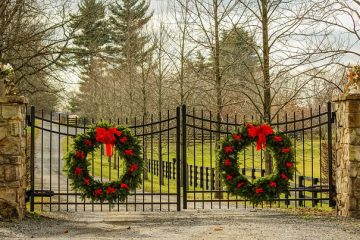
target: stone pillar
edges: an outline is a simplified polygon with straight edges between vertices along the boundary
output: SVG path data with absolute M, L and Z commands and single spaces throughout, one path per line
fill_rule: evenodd
M 9 96 L 7 97 L 0 97 L 0 216 L 4 218 L 10 218 L 15 217 L 21 219 L 23 219 L 25 215 L 25 203 L 26 181 L 26 108 L 27 102 L 26 98 L 18 96 Z
M 338 211 L 338 215 L 348 217 L 360 217 L 360 94 L 355 94 L 347 95 L 343 94 L 336 97 L 333 100 L 335 104 L 337 131 L 336 154 L 336 166 L 334 167 L 336 180 L 336 199 Z

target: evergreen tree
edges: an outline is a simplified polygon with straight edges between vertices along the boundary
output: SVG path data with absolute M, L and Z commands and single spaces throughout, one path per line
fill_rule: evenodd
M 254 110 L 247 107 L 251 106 L 249 103 L 249 96 L 255 102 L 260 101 L 253 93 L 262 86 L 256 86 L 257 82 L 255 78 L 259 69 L 260 63 L 258 56 L 256 43 L 254 37 L 249 34 L 246 30 L 240 27 L 235 27 L 225 31 L 222 34 L 220 45 L 220 65 L 222 76 L 226 82 L 225 89 L 236 92 L 237 94 L 229 94 L 234 95 L 227 101 L 242 103 L 241 108 L 247 111 Z
M 81 66 L 88 67 L 93 59 L 96 58 L 104 57 L 104 53 L 106 52 L 107 43 L 109 43 L 109 30 L 106 23 L 105 18 L 105 7 L 103 2 L 98 0 L 82 0 L 79 6 L 79 14 L 72 16 L 72 21 L 70 26 L 75 32 L 73 39 L 74 48 L 72 48 L 77 64 Z
M 126 90 L 129 102 L 127 104 L 130 116 L 133 117 L 135 113 L 134 110 L 134 104 L 136 100 L 136 86 L 135 79 L 139 78 L 143 67 L 144 60 L 148 59 L 148 56 L 152 54 L 153 46 L 149 45 L 150 37 L 143 32 L 146 25 L 152 17 L 152 13 L 148 14 L 149 4 L 144 0 L 123 0 L 121 1 L 116 1 L 114 4 L 110 5 L 110 10 L 111 14 L 110 19 L 111 27 L 114 65 L 119 69 L 125 81 L 122 81 L 122 85 Z
M 220 60 L 220 64 L 223 72 L 229 72 L 233 77 L 234 75 L 239 78 L 246 79 L 245 72 L 253 72 L 258 65 L 259 65 L 259 61 L 257 57 L 257 48 L 256 43 L 253 37 L 246 31 L 242 28 L 238 27 L 235 27 L 231 29 L 223 32 L 221 40 Z
M 72 63 L 81 68 L 81 79 L 80 92 L 77 101 L 78 108 L 81 109 L 80 114 L 89 117 L 100 117 L 103 115 L 102 106 L 102 95 L 100 91 L 105 83 L 102 83 L 105 61 L 109 40 L 109 30 L 105 18 L 105 7 L 103 2 L 98 0 L 82 0 L 79 6 L 79 14 L 72 16 L 72 21 L 70 26 L 75 33 L 73 39 L 73 47 L 69 49 L 72 54 L 71 60 L 76 60 Z

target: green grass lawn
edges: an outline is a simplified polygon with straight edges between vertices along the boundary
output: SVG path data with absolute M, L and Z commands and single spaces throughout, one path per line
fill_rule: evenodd
M 307 176 L 317 178 L 323 177 L 320 170 L 321 160 L 320 162 L 321 156 L 320 140 L 306 140 L 303 144 L 294 146 L 294 151 L 296 159 L 296 163 L 297 175 Z M 208 142 L 203 143 L 198 142 L 194 143 L 190 142 L 187 148 L 187 163 L 194 166 L 205 167 L 211 167 L 215 168 L 217 159 L 215 144 Z M 240 168 L 246 168 L 265 169 L 264 152 L 255 150 L 254 146 L 250 146 L 239 154 L 239 160 Z M 176 157 L 175 144 L 171 144 L 168 149 L 167 145 L 162 145 L 162 161 L 172 161 L 172 159 Z M 147 154 L 148 158 L 158 160 L 159 158 L 159 145 L 154 143 L 151 149 L 148 144 Z M 260 173 L 256 173 L 257 176 L 260 176 Z M 152 157 L 150 156 L 152 151 Z
M 323 177 L 320 170 L 321 160 L 320 162 L 321 156 L 320 140 L 315 140 L 311 141 L 309 140 L 304 142 L 304 145 L 298 145 L 293 147 L 296 158 L 296 163 L 297 175 L 299 175 L 317 178 Z M 116 153 L 110 160 L 105 155 L 101 155 L 101 149 L 98 149 L 88 160 L 94 164 L 90 170 L 96 176 L 103 176 L 104 178 L 108 178 L 121 175 L 123 167 L 123 162 Z M 214 144 L 211 145 L 206 143 L 202 144 L 198 143 L 195 145 L 190 143 L 187 149 L 187 163 L 190 165 L 195 165 L 201 167 L 216 167 L 216 150 Z M 264 152 L 255 150 L 253 146 L 249 146 L 239 154 L 239 160 L 240 168 L 246 168 L 265 169 Z M 162 147 L 161 153 L 162 160 L 172 162 L 172 159 L 176 157 L 175 144 L 171 144 L 168 146 L 163 144 Z M 148 144 L 146 154 L 148 159 L 160 160 L 159 145 L 154 143 L 153 145 Z M 63 139 L 62 146 L 64 153 L 71 149 L 72 138 Z M 118 163 L 120 163 L 120 169 L 116 168 Z M 260 173 L 256 172 L 256 176 L 260 176 Z M 114 158 L 116 158 L 115 165 L 114 164 Z
M 305 176 L 317 178 L 323 177 L 320 170 L 321 158 L 321 144 L 320 140 L 306 140 L 303 145 L 299 140 L 297 145 L 293 147 L 295 152 L 296 160 L 297 176 Z M 120 178 L 124 170 L 124 161 L 118 157 L 117 153 L 110 159 L 101 154 L 101 149 L 98 149 L 88 160 L 91 164 L 89 172 L 95 176 L 101 177 L 105 180 Z M 192 165 L 216 168 L 216 151 L 214 143 L 206 142 L 203 143 L 197 142 L 195 144 L 189 141 L 187 149 L 187 163 Z M 254 168 L 258 169 L 265 168 L 264 157 L 263 152 L 254 150 L 254 146 L 250 146 L 240 153 L 239 162 L 241 168 Z M 176 193 L 176 180 L 164 178 L 164 185 L 160 185 L 159 177 L 148 173 L 148 179 L 144 181 L 143 189 L 147 192 L 160 193 Z M 161 152 L 162 160 L 172 162 L 172 159 L 176 157 L 176 143 L 170 143 L 169 145 L 165 144 L 161 144 Z M 147 144 L 146 155 L 148 160 L 153 159 L 158 161 L 160 154 L 160 150 L 158 142 L 154 141 Z M 203 200 L 215 199 L 215 192 L 211 193 L 188 193 L 188 199 L 205 199 Z M 62 146 L 64 153 L 71 149 L 72 138 L 63 139 Z M 199 191 L 204 190 L 200 187 L 188 186 L 190 191 Z M 318 197 L 327 197 L 327 195 L 318 193 Z M 312 185 L 310 181 L 305 181 L 306 186 Z M 260 178 L 260 172 L 256 172 L 255 176 Z M 228 198 L 227 194 L 224 193 L 225 203 Z M 235 199 L 237 198 L 229 195 L 229 199 Z M 306 192 L 306 196 L 310 197 L 311 193 Z M 310 207 L 310 201 L 305 204 Z M 280 207 L 286 206 L 283 202 Z

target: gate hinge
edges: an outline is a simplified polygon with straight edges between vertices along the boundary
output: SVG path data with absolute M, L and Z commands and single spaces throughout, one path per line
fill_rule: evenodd
M 335 123 L 336 119 L 336 112 L 332 112 L 331 117 L 331 123 Z
M 31 116 L 30 115 L 26 115 L 26 122 L 28 126 L 31 126 L 32 125 L 31 120 Z

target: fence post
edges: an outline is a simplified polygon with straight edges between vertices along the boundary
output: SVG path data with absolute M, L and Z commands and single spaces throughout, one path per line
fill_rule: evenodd
M 198 178 L 198 166 L 195 165 L 194 168 L 194 186 L 195 188 L 198 187 L 198 182 L 197 184 Z
M 306 198 L 305 197 L 304 191 L 299 191 L 299 206 L 304 206 L 304 202 L 306 201 L 302 200 Z M 304 176 L 298 176 L 298 184 L 299 188 L 303 188 L 305 186 L 304 183 Z
M 204 188 L 204 167 L 203 165 L 200 169 L 200 188 Z
M 193 165 L 189 165 L 189 185 L 192 186 L 193 184 Z
M 210 173 L 211 175 L 210 180 L 211 178 L 210 182 L 211 180 L 211 189 L 212 191 L 215 190 L 215 173 L 214 168 L 211 168 L 211 173 Z
M 314 188 L 312 194 L 312 207 L 316 207 L 319 201 L 318 199 L 317 201 L 318 195 L 318 194 L 316 190 L 316 186 L 317 186 L 319 182 L 319 178 L 314 178 L 312 182 L 312 184 Z
M 335 171 L 336 199 L 338 215 L 349 217 L 360 217 L 360 93 L 355 94 L 342 94 L 334 98 L 336 114 L 337 137 L 336 142 L 336 166 Z
M 206 167 L 206 181 L 205 179 L 206 183 L 206 190 L 209 190 L 209 169 L 210 168 Z

